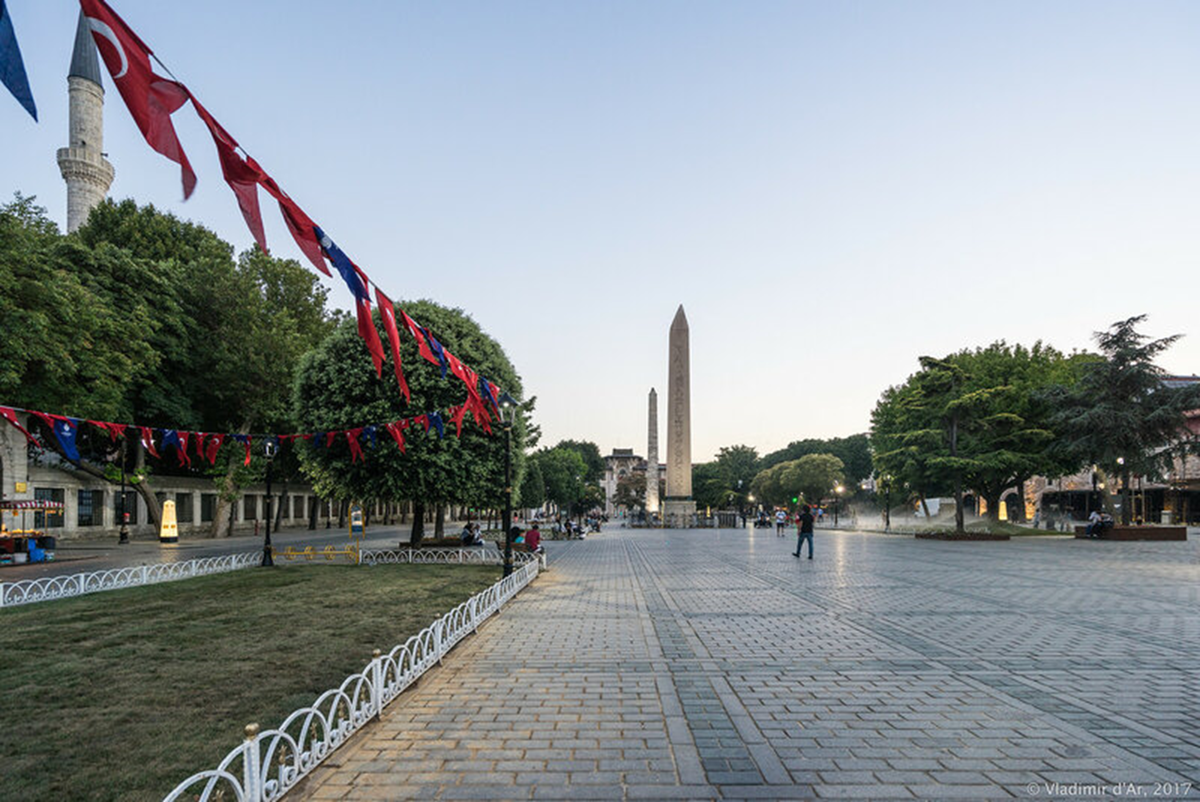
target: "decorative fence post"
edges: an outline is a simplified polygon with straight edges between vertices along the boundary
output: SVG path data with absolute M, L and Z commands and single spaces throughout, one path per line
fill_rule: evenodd
M 243 786 L 246 802 L 260 802 L 263 797 L 263 789 L 260 780 L 260 764 L 261 760 L 259 738 L 260 727 L 256 722 L 245 726 L 245 742 L 243 748 Z
M 371 668 L 372 686 L 372 693 L 371 700 L 372 708 L 371 713 L 377 718 L 381 718 L 383 710 L 383 671 L 381 653 L 381 649 L 374 649 L 373 654 Z

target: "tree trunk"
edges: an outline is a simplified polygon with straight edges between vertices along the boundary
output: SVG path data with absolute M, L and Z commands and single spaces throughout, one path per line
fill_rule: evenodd
M 1008 509 L 1008 517 L 1011 522 L 1023 522 L 1026 520 L 1025 509 L 1025 479 L 1018 479 L 1015 485 L 1018 497 L 1018 502 L 1015 509 Z
M 423 500 L 413 500 L 413 519 L 410 537 L 410 543 L 413 547 L 419 545 L 424 535 L 425 504 Z
M 344 529 L 346 525 L 346 516 L 348 512 L 349 501 L 344 499 L 340 499 L 337 501 L 338 515 L 338 529 Z
M 244 458 L 231 454 L 228 459 L 225 474 L 215 482 L 217 487 L 216 502 L 213 518 L 211 532 L 213 538 L 233 536 L 233 516 L 229 514 L 231 510 L 231 505 L 235 505 L 237 501 L 237 489 L 235 485 L 235 476 L 238 468 L 242 466 Z M 249 424 L 245 422 L 239 431 L 243 433 L 249 431 Z
M 308 529 L 312 531 L 316 530 L 318 521 L 318 515 L 321 503 L 320 498 L 314 495 L 308 499 L 309 508 L 308 513 Z
M 955 534 L 965 534 L 964 515 L 962 497 L 962 470 L 955 469 Z M 958 415 L 956 411 L 952 416 L 950 428 L 950 447 L 951 457 L 957 458 Z
M 926 496 L 921 492 L 920 499 L 920 503 L 922 508 L 923 514 L 927 520 L 931 518 Z
M 441 538 L 444 536 L 445 526 L 445 517 L 446 507 L 444 503 L 438 503 L 435 508 L 435 517 L 434 538 Z
M 160 530 L 162 517 L 161 507 L 157 498 L 150 485 L 148 477 L 133 485 L 133 489 L 143 498 L 147 509 L 148 517 L 148 523 L 151 523 L 156 533 Z M 135 473 L 139 472 L 145 465 L 145 452 L 139 443 L 136 454 Z
M 1130 483 L 1130 471 L 1126 468 L 1121 472 L 1122 488 L 1121 496 L 1122 500 L 1121 521 L 1123 525 L 1129 525 L 1132 520 L 1132 499 Z
M 993 523 L 999 523 L 999 507 L 1001 498 L 1003 494 L 1003 490 L 994 492 L 980 491 L 986 501 L 988 508 L 987 513 L 989 521 Z

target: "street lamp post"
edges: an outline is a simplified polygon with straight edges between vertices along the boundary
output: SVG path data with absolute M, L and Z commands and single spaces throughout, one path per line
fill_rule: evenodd
M 117 535 L 117 544 L 123 546 L 129 545 L 129 513 L 125 507 L 129 502 L 129 497 L 125 495 L 125 446 L 130 441 L 122 437 L 121 442 L 121 528 Z
M 500 401 L 500 416 L 505 430 L 505 485 L 503 529 L 505 541 L 503 576 L 507 577 L 513 573 L 512 492 L 512 428 L 516 413 L 516 402 L 505 392 Z
M 838 527 L 838 516 L 841 496 L 844 491 L 843 485 L 839 484 L 835 488 L 835 493 L 836 493 L 834 505 L 834 524 L 835 528 Z
M 277 446 L 272 438 L 268 438 L 264 446 L 264 454 L 266 461 L 266 522 L 263 553 L 261 567 L 270 567 L 274 566 L 271 538 L 272 499 L 271 490 L 272 469 L 273 459 L 276 454 Z

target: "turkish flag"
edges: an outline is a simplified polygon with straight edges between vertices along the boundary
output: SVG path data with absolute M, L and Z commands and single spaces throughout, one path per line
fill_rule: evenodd
M 278 185 L 270 176 L 263 173 L 260 183 L 266 192 L 277 201 L 284 220 L 298 247 L 318 270 L 327 276 L 331 274 L 325 263 L 320 244 L 315 232 L 316 226 L 312 220 Z
M 401 453 L 406 453 L 405 440 L 402 430 L 408 426 L 408 421 L 402 420 L 386 424 L 385 428 L 395 441 Z
M 267 253 L 267 248 L 261 211 L 258 198 L 258 185 L 266 175 L 254 160 L 248 156 L 244 158 L 238 152 L 239 144 L 193 96 L 192 101 L 197 113 L 208 128 L 214 141 L 225 180 L 233 191 L 243 216 L 256 242 L 263 253 Z
M 34 441 L 31 433 L 21 425 L 13 409 L 6 407 L 0 407 L 0 417 L 7 421 L 18 430 L 25 435 L 28 441 Z
M 185 199 L 191 196 L 196 184 L 196 177 L 179 141 L 170 116 L 189 100 L 189 92 L 183 85 L 155 74 L 150 64 L 151 50 L 103 0 L 80 0 L 94 39 L 107 68 L 132 117 L 149 145 L 156 151 L 180 165 Z
M 363 430 L 361 427 L 352 429 L 346 431 L 347 442 L 352 456 L 352 464 L 364 456 L 363 455 L 359 439 Z
M 226 436 L 223 434 L 211 434 L 205 446 L 205 452 L 204 457 L 209 461 L 211 465 L 215 465 L 215 461 L 219 450 L 224 442 Z
M 396 321 L 393 302 L 376 285 L 375 294 L 390 344 L 394 362 L 394 370 L 401 391 L 407 403 L 411 403 L 411 395 L 403 372 L 400 351 L 400 339 Z
M 437 364 L 441 363 L 430 348 L 425 336 L 425 329 L 418 324 L 401 309 L 401 316 L 410 332 L 416 341 L 418 346 L 419 354 L 428 361 Z
M 160 456 L 154 444 L 152 429 L 148 427 L 139 427 L 141 435 L 141 443 L 148 453 L 157 458 Z

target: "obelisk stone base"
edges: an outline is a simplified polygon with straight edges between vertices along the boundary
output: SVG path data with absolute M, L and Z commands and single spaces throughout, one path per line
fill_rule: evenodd
M 695 500 L 691 499 L 678 499 L 666 498 L 663 502 L 663 525 L 667 528 L 693 528 L 697 507 Z

